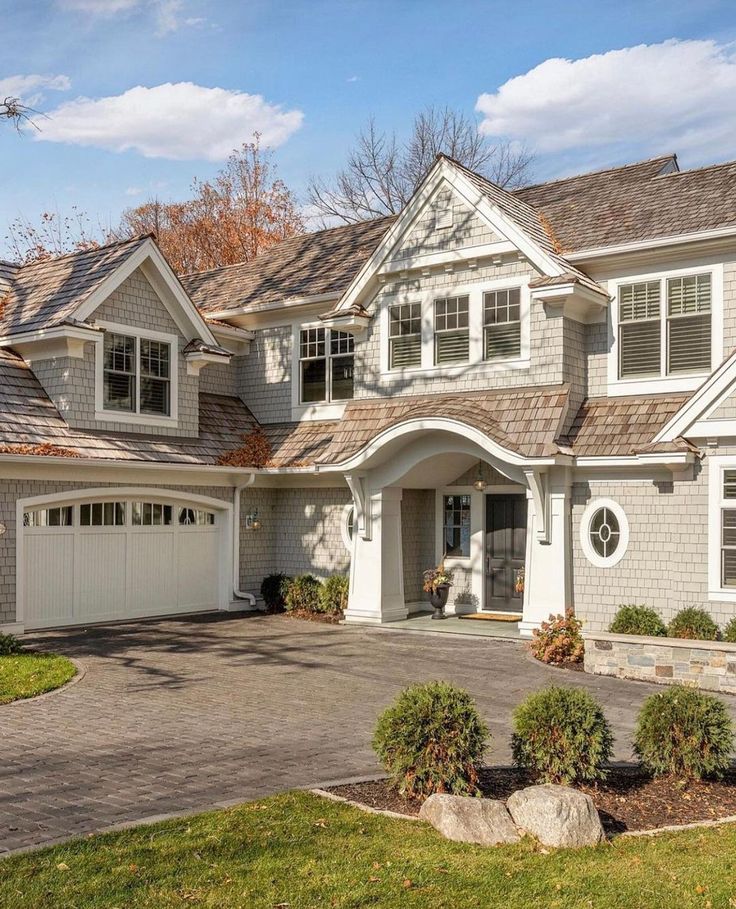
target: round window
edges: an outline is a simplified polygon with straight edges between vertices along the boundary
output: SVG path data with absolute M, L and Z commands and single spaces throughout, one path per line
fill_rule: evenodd
M 620 505 L 612 500 L 599 499 L 590 503 L 584 511 L 580 526 L 581 544 L 586 556 L 591 563 L 600 567 L 609 567 L 616 564 L 624 556 L 628 543 L 628 521 L 624 512 Z
M 352 549 L 352 543 L 354 532 L 355 511 L 353 504 L 347 504 L 343 510 L 341 526 L 341 532 L 344 545 L 350 552 Z

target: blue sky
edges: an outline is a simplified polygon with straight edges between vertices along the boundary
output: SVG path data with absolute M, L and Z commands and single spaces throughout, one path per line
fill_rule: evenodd
M 5 177 L 0 195 L 0 239 L 9 221 L 20 214 L 33 218 L 46 208 L 68 212 L 73 204 L 104 222 L 114 222 L 122 209 L 152 196 L 184 198 L 192 178 L 212 176 L 229 147 L 249 139 L 254 125 L 272 139 L 281 176 L 301 195 L 310 174 L 328 175 L 340 166 L 355 133 L 372 114 L 381 126 L 403 132 L 415 112 L 427 104 L 450 105 L 474 115 L 485 133 L 527 143 L 538 152 L 534 173 L 539 179 L 678 150 L 683 167 L 736 158 L 736 17 L 732 3 L 717 0 L 610 2 L 474 2 L 470 0 L 344 0 L 273 0 L 0 0 L 3 26 L 0 94 L 19 94 L 51 117 L 40 121 L 41 133 L 19 136 L 7 126 L 0 127 L 0 151 Z

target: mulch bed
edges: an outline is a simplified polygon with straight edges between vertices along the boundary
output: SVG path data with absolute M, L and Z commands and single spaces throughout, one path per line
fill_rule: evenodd
M 694 782 L 684 787 L 666 779 L 653 780 L 637 767 L 612 768 L 605 784 L 578 787 L 591 796 L 599 812 L 604 829 L 609 836 L 629 830 L 651 830 L 666 826 L 714 820 L 736 815 L 736 768 L 732 769 L 720 780 Z M 385 780 L 332 787 L 329 792 L 371 807 L 417 816 L 422 801 L 405 799 L 387 785 Z M 486 768 L 481 773 L 480 786 L 484 797 L 505 800 L 516 790 L 534 783 L 526 772 L 512 768 Z
M 289 617 L 326 624 L 339 624 L 343 617 L 343 613 L 316 613 L 305 610 L 294 610 L 284 613 Z

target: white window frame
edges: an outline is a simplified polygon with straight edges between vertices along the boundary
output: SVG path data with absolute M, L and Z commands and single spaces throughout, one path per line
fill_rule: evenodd
M 484 373 L 506 372 L 510 370 L 525 370 L 530 368 L 530 303 L 529 276 L 511 276 L 475 283 L 454 284 L 427 290 L 385 296 L 380 310 L 380 353 L 381 375 L 388 378 L 440 376 L 451 377 L 462 375 L 470 368 L 480 368 Z M 520 289 L 520 323 L 521 341 L 520 356 L 506 359 L 484 360 L 484 303 L 483 296 L 485 292 L 515 288 Z M 434 300 L 467 295 L 469 299 L 469 358 L 466 362 L 435 366 Z M 389 343 L 390 307 L 402 303 L 421 303 L 422 353 L 421 366 L 390 368 Z
M 709 601 L 736 603 L 736 588 L 724 588 L 721 584 L 721 512 L 723 507 L 736 507 L 736 500 L 723 498 L 723 479 L 725 470 L 736 470 L 736 456 L 709 456 L 707 460 L 709 473 L 708 480 L 708 595 Z
M 610 568 L 618 564 L 623 558 L 628 548 L 630 532 L 628 518 L 622 506 L 614 500 L 609 498 L 598 498 L 591 501 L 585 508 L 581 517 L 579 532 L 581 547 L 588 561 L 596 567 L 601 568 Z M 593 517 L 601 508 L 606 508 L 613 512 L 619 524 L 619 543 L 617 548 L 610 556 L 604 557 L 597 553 L 590 540 L 590 527 Z
M 340 530 L 343 543 L 348 552 L 352 554 L 353 546 L 353 541 L 357 531 L 357 522 L 355 516 L 355 507 L 353 502 L 349 502 L 343 508 L 340 520 Z M 352 537 L 350 531 L 351 515 L 352 517 Z
M 723 263 L 712 263 L 703 265 L 671 270 L 646 272 L 618 277 L 608 281 L 608 289 L 611 296 L 609 332 L 610 346 L 607 369 L 609 395 L 615 396 L 696 390 L 721 362 L 724 356 L 723 339 Z M 711 279 L 711 368 L 701 372 L 676 375 L 666 375 L 667 353 L 667 279 L 691 276 L 710 273 Z M 660 364 L 661 376 L 623 379 L 619 377 L 619 288 L 623 285 L 651 282 L 660 281 L 660 329 L 661 347 Z
M 104 407 L 104 333 L 101 333 L 96 345 L 95 358 L 95 419 L 99 421 L 131 424 L 155 427 L 169 427 L 176 426 L 178 422 L 178 376 L 179 358 L 178 335 L 151 331 L 118 323 L 106 322 L 95 323 L 106 332 L 125 335 L 136 338 L 136 411 L 131 412 L 108 409 Z M 170 346 L 170 377 L 169 381 L 170 401 L 170 414 L 166 416 L 154 414 L 140 413 L 140 346 L 141 338 L 166 343 Z
M 301 370 L 300 341 L 302 329 L 319 328 L 325 328 L 328 336 L 330 330 L 320 320 L 295 320 L 291 322 L 292 342 L 291 405 L 292 420 L 308 420 L 312 419 L 325 420 L 339 419 L 343 415 L 345 408 L 354 398 L 336 401 L 308 402 L 301 402 Z M 357 367 L 358 345 L 356 336 L 354 352 L 354 368 Z M 357 376 L 354 372 L 354 396 L 357 385 Z M 329 370 L 329 356 L 327 366 Z

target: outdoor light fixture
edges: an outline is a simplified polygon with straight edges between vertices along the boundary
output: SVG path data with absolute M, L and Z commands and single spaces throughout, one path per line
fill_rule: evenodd
M 483 476 L 482 469 L 482 463 L 480 460 L 478 463 L 478 470 L 477 477 L 473 485 L 475 489 L 479 492 L 483 492 L 487 486 L 487 482 L 485 480 Z
M 252 513 L 245 516 L 245 529 L 253 531 L 259 531 L 262 526 L 260 519 L 258 517 L 258 512 L 257 510 Z

